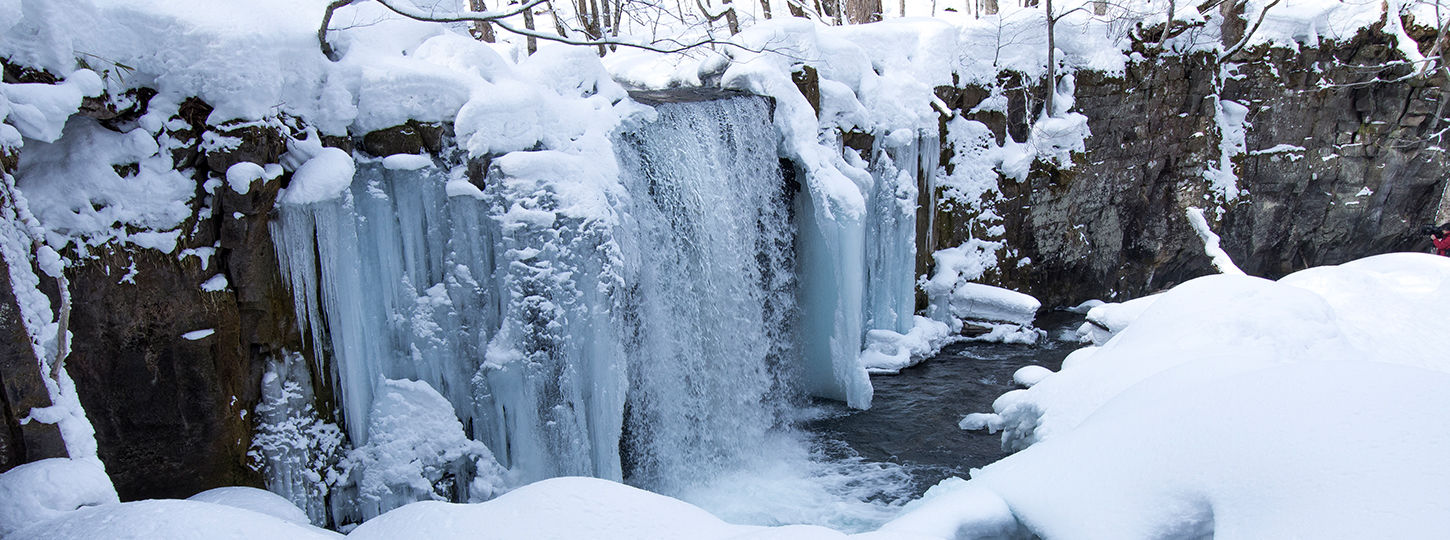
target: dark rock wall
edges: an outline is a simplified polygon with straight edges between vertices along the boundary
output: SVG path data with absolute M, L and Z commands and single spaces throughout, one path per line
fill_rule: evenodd
M 1087 152 L 1066 169 L 1038 162 L 1025 181 L 1000 180 L 1002 196 L 993 206 L 1007 226 L 1004 241 L 1032 263 L 1019 267 L 1008 260 L 986 280 L 1035 295 L 1049 306 L 1069 305 L 1092 298 L 1126 298 L 1150 293 L 1214 271 L 1185 215 L 1185 207 L 1224 208 L 1222 216 L 1209 218 L 1225 249 L 1247 273 L 1273 279 L 1300 269 L 1394 251 L 1424 251 L 1429 243 L 1414 232 L 1434 220 L 1447 166 L 1446 153 L 1433 148 L 1428 134 L 1447 126 L 1434 120 L 1444 81 L 1441 76 L 1400 79 L 1408 68 L 1385 67 L 1396 55 L 1387 37 L 1371 29 L 1349 42 L 1296 52 L 1282 49 L 1248 51 L 1234 76 L 1222 82 L 1222 97 L 1249 106 L 1246 153 L 1234 159 L 1244 197 L 1225 202 L 1209 194 L 1203 170 L 1219 159 L 1220 134 L 1214 118 L 1218 65 L 1212 56 L 1163 57 L 1132 63 L 1121 78 L 1093 72 L 1077 72 L 1076 109 L 1090 119 Z M 1038 104 L 1030 98 L 1040 90 L 1004 76 L 1009 111 L 967 115 L 1021 141 Z M 953 246 L 983 232 L 971 230 L 971 216 L 947 203 L 938 208 L 935 250 Z M 940 88 L 937 93 L 957 111 L 969 111 L 988 94 L 984 89 Z M 1281 144 L 1305 150 L 1255 154 Z
M 263 485 L 247 459 L 254 419 L 249 416 L 259 399 L 260 380 L 267 359 L 279 356 L 282 350 L 302 350 L 290 298 L 283 287 L 266 225 L 281 179 L 254 183 L 248 194 L 237 194 L 224 184 L 209 196 L 201 188 L 206 179 L 224 177 L 225 169 L 238 162 L 275 163 L 285 146 L 277 130 L 252 126 L 235 130 L 203 124 L 209 106 L 194 100 L 182 106 L 180 115 L 190 126 L 171 133 L 174 138 L 195 142 L 172 152 L 180 168 L 193 167 L 198 183 L 195 217 L 182 226 L 186 233 L 174 254 L 144 249 L 111 250 L 69 268 L 74 304 L 70 328 L 74 335 L 74 350 L 66 363 L 96 433 L 99 451 L 123 500 L 185 496 L 224 485 Z M 237 148 L 207 153 L 200 149 L 201 134 L 208 129 L 243 140 Z M 202 291 L 201 284 L 219 273 L 230 285 L 221 291 Z M 178 255 L 186 248 L 215 248 L 214 254 L 205 265 L 199 257 Z M 182 339 L 184 333 L 208 329 L 215 333 L 195 340 Z
M 39 361 L 34 351 L 12 286 L 10 268 L 6 261 L 0 261 L 0 427 L 0 473 L 20 464 L 47 458 L 68 456 L 58 426 L 37 422 L 19 423 L 32 408 L 45 407 L 52 404 Z M 8 188 L 0 187 L 0 205 L 9 206 L 15 204 L 8 194 Z M 14 161 L 0 158 L 0 176 L 7 174 Z M 0 219 L 8 219 L 9 211 L 0 214 Z

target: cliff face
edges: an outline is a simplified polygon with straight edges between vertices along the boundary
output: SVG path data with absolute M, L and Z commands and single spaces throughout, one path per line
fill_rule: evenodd
M 100 453 L 122 498 L 184 497 L 220 485 L 261 485 L 261 476 L 247 465 L 253 419 L 248 417 L 259 398 L 261 376 L 266 359 L 298 345 L 290 301 L 281 285 L 266 223 L 281 182 L 272 179 L 240 195 L 223 186 L 210 197 L 198 197 L 195 216 L 182 227 L 187 231 L 173 254 L 147 249 L 119 249 L 81 260 L 68 271 L 74 302 L 70 327 L 75 348 L 66 362 L 95 431 Z M 192 121 L 172 135 L 196 142 L 174 153 L 178 168 L 195 168 L 199 189 L 206 178 L 223 176 L 228 166 L 241 161 L 273 163 L 283 149 L 279 134 L 261 128 L 234 132 Z M 206 129 L 244 141 L 234 148 L 207 153 L 199 144 Z M 221 274 L 228 286 L 205 291 L 202 284 Z M 199 248 L 197 256 L 182 254 Z
M 1020 267 L 1008 262 L 988 280 L 1038 297 L 1047 305 L 1069 305 L 1092 298 L 1112 299 L 1140 296 L 1214 271 L 1184 213 L 1187 207 L 1205 208 L 1224 248 L 1247 273 L 1272 279 L 1310 266 L 1336 264 L 1377 253 L 1424 250 L 1429 244 L 1415 232 L 1433 221 L 1443 188 L 1447 157 L 1428 138 L 1446 125 L 1435 120 L 1444 76 L 1403 78 L 1409 68 L 1392 66 L 1398 55 L 1383 34 L 1369 30 L 1350 42 L 1294 51 L 1279 48 L 1250 51 L 1236 67 L 1220 65 L 1209 55 L 1152 58 L 1132 63 L 1121 78 L 1093 72 L 1076 73 L 1076 110 L 1087 116 L 1092 134 L 1070 168 L 1037 162 L 1023 182 L 1001 179 L 1002 198 L 993 206 L 1006 225 L 1005 243 L 1031 262 Z M 1214 95 L 1248 107 L 1245 153 L 1230 153 L 1242 195 L 1227 199 L 1211 191 L 1204 171 L 1220 161 L 1222 137 Z M 1017 140 L 1025 140 L 1033 89 L 1007 82 L 1008 111 L 965 115 Z M 964 225 L 972 218 L 948 203 L 937 210 L 937 244 L 923 251 L 955 246 L 976 234 Z M 988 94 L 985 89 L 941 89 L 937 93 L 957 111 L 970 111 Z M 1219 84 L 1216 74 L 1226 68 L 1232 73 Z

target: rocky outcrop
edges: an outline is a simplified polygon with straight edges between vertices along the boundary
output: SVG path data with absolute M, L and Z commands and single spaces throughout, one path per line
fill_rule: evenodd
M 1002 179 L 994 209 L 1006 223 L 1005 241 L 1027 265 L 1006 261 L 987 281 L 1035 295 L 1047 305 L 1068 305 L 1092 298 L 1124 298 L 1150 293 L 1214 271 L 1185 215 L 1186 207 L 1207 208 L 1225 250 L 1250 274 L 1273 278 L 1311 266 L 1335 264 L 1377 253 L 1424 250 L 1429 244 L 1414 231 L 1434 220 L 1449 162 L 1429 136 L 1445 126 L 1435 120 L 1444 76 L 1407 77 L 1408 67 L 1394 67 L 1395 51 L 1387 36 L 1372 28 L 1349 42 L 1295 50 L 1262 48 L 1248 53 L 1236 69 L 1238 75 L 1218 82 L 1219 65 L 1211 55 L 1149 57 L 1131 64 L 1121 77 L 1092 72 L 1076 73 L 1076 109 L 1088 117 L 1092 134 L 1070 168 L 1036 162 L 1024 182 Z M 1249 107 L 1246 152 L 1232 157 L 1243 196 L 1225 199 L 1209 190 L 1204 171 L 1219 160 L 1222 135 L 1215 117 L 1215 94 Z M 1009 111 L 967 114 L 989 126 L 1001 141 L 1005 133 L 1024 141 L 1037 89 L 1004 76 Z M 973 216 L 948 203 L 938 208 L 936 243 L 925 251 L 954 246 L 982 232 L 971 230 Z M 937 94 L 956 110 L 967 112 L 988 95 L 984 89 L 942 88 Z
M 248 125 L 232 129 L 204 125 L 208 106 L 193 99 L 182 106 L 179 117 L 187 122 L 170 133 L 174 138 L 198 142 L 172 152 L 179 167 L 194 166 L 199 185 L 195 216 L 181 227 L 187 233 L 174 253 L 114 247 L 95 257 L 81 259 L 68 271 L 75 303 L 70 325 L 75 346 L 67 365 L 95 431 L 99 450 L 122 499 L 185 497 L 205 489 L 228 485 L 261 485 L 261 478 L 247 458 L 254 420 L 248 416 L 259 399 L 260 380 L 266 360 L 301 347 L 289 297 L 283 288 L 266 224 L 282 180 L 255 183 L 246 195 L 222 185 L 209 196 L 201 187 L 206 179 L 223 177 L 226 169 L 237 162 L 275 163 L 285 149 L 283 136 L 271 128 Z M 199 143 L 208 130 L 218 137 L 239 139 L 238 145 L 206 152 Z M 226 287 L 213 286 L 204 291 L 202 283 L 224 278 Z
M 20 464 L 47 458 L 68 456 L 65 445 L 57 425 L 38 422 L 20 422 L 32 408 L 44 407 L 52 405 L 41 368 L 24 325 L 17 300 L 12 288 L 9 265 L 0 260 L 0 317 L 0 425 L 5 428 L 0 430 L 0 473 Z

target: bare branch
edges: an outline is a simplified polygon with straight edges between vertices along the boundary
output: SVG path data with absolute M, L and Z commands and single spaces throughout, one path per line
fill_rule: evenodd
M 1244 35 L 1237 43 L 1218 56 L 1220 61 L 1226 60 L 1236 54 L 1246 46 L 1263 22 L 1269 10 L 1279 4 L 1283 0 L 1274 0 L 1260 10 L 1258 17 L 1255 23 Z
M 351 4 L 356 0 L 335 0 L 326 7 L 321 24 L 318 31 L 318 39 L 321 50 L 326 57 L 333 61 L 338 61 L 335 51 L 327 40 L 326 35 L 332 18 L 336 10 Z

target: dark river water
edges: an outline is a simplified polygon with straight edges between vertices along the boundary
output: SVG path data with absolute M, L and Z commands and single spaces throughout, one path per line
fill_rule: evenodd
M 1050 313 L 1037 321 L 1048 335 L 1036 345 L 966 342 L 948 345 L 938 355 L 897 375 L 872 375 L 875 396 L 870 410 L 851 410 L 837 403 L 819 402 L 821 415 L 802 426 L 830 443 L 841 443 L 867 461 L 896 463 L 906 468 L 911 474 L 916 495 L 951 475 L 966 478 L 970 469 L 981 467 L 1007 456 L 1000 448 L 1000 434 L 961 430 L 956 425 L 964 415 L 975 412 L 991 412 L 991 403 L 1004 392 L 1020 387 L 1012 382 L 1013 372 L 1026 365 L 1040 365 L 1057 372 L 1065 356 L 1080 346 L 1072 332 L 1082 321 L 1081 317 L 1063 313 Z

